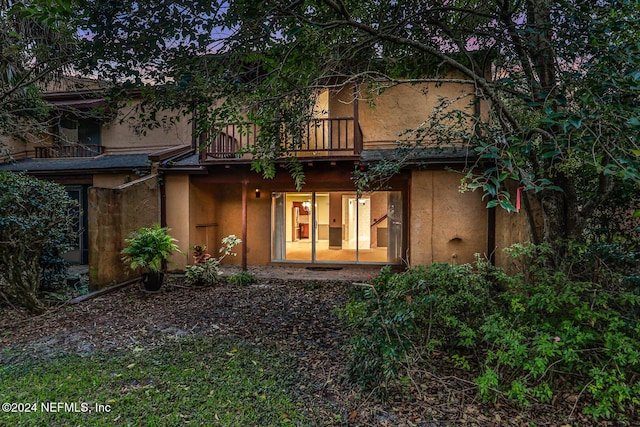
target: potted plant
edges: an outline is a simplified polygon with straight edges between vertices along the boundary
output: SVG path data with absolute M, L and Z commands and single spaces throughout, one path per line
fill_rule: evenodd
M 143 227 L 135 231 L 131 232 L 125 240 L 126 246 L 121 252 L 123 261 L 128 264 L 135 270 L 140 269 L 142 272 L 143 282 L 146 290 L 153 291 L 159 290 L 164 280 L 164 271 L 167 260 L 173 252 L 182 252 L 176 244 L 177 240 L 169 235 L 170 228 L 162 227 L 158 224 L 155 224 L 151 227 Z

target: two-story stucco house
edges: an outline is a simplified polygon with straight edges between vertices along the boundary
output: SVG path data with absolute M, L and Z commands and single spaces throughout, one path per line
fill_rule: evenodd
M 59 138 L 51 138 L 43 144 L 14 144 L 15 163 L 0 165 L 4 169 L 21 170 L 64 184 L 81 203 L 82 232 L 77 253 L 68 255 L 72 261 L 89 264 L 92 288 L 128 278 L 131 273 L 119 261 L 124 237 L 133 229 L 156 222 L 169 226 L 185 253 L 174 255 L 170 268 L 180 270 L 192 261 L 189 246 L 206 244 L 214 254 L 223 237 L 233 233 L 244 239 L 237 256 L 224 261 L 245 265 L 391 265 L 471 262 L 476 252 L 502 264 L 500 249 L 517 241 L 528 240 L 525 215 L 488 209 L 480 193 L 459 191 L 461 172 L 473 162 L 472 151 L 465 147 L 420 152 L 413 163 L 392 178 L 383 189 L 357 195 L 351 175 L 356 168 L 365 168 L 393 152 L 395 142 L 403 130 L 418 127 L 432 112 L 441 97 L 456 97 L 475 92 L 464 84 L 397 85 L 382 92 L 373 102 L 359 102 L 355 86 L 319 92 L 315 119 L 308 124 L 304 141 L 295 153 L 304 168 L 306 185 L 299 192 L 284 167 L 273 179 L 266 179 L 251 170 L 251 158 L 241 151 L 251 145 L 260 129 L 232 123 L 210 135 L 194 135 L 188 120 L 139 136 L 119 120 L 127 111 L 113 112 L 106 122 L 64 116 L 64 106 L 72 106 L 76 112 L 100 105 L 99 90 L 48 93 L 46 98 L 60 108 Z M 474 114 L 482 114 L 482 102 L 468 102 Z

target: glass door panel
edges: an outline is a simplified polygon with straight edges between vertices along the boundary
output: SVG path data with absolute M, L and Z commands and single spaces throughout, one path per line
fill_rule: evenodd
M 272 260 L 277 261 L 286 261 L 286 235 L 285 231 L 286 223 L 286 205 L 285 201 L 286 197 L 286 193 L 280 192 L 274 192 L 272 195 L 272 213 L 271 240 L 272 246 L 271 250 L 272 256 Z
M 325 193 L 316 193 L 317 228 L 315 244 L 316 250 L 316 260 L 319 262 L 332 262 L 337 263 L 352 262 L 356 262 L 356 251 L 355 247 L 351 248 L 346 246 L 346 233 L 348 233 L 349 220 L 345 213 L 344 199 L 348 197 L 355 199 L 355 193 L 339 192 L 330 192 Z
M 312 204 L 312 193 L 286 193 L 285 204 L 286 225 L 285 229 L 286 237 L 286 260 L 291 261 L 305 261 L 310 262 L 312 259 L 312 241 L 311 234 L 312 230 L 311 226 L 312 214 L 311 210 Z

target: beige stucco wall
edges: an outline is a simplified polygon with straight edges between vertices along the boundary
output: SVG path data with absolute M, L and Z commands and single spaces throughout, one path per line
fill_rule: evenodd
M 103 174 L 93 174 L 93 184 L 95 187 L 106 188 L 114 188 L 135 180 L 141 178 L 133 173 L 105 173 Z
M 442 98 L 457 100 L 451 108 L 466 110 L 471 114 L 475 111 L 472 103 L 474 96 L 474 89 L 472 85 L 466 84 L 451 83 L 439 86 L 433 83 L 414 84 L 405 84 L 389 87 L 374 97 L 368 95 L 366 85 L 359 88 L 359 120 L 363 135 L 363 144 L 365 149 L 388 148 L 394 148 L 393 142 L 399 138 L 399 133 L 409 129 L 417 128 L 430 118 Z M 331 92 L 329 102 L 330 117 L 353 117 L 353 109 L 354 95 L 352 87 L 347 87 L 341 90 Z
M 189 246 L 200 245 L 206 245 L 210 254 L 217 256 L 222 236 L 219 235 L 219 228 L 217 212 L 219 201 L 219 197 L 217 193 L 218 184 L 201 184 L 199 185 L 191 183 L 189 188 L 190 198 L 189 203 L 190 207 L 189 214 Z M 192 254 L 190 250 L 185 262 L 193 263 Z
M 144 226 L 150 226 L 159 221 L 159 204 L 157 175 L 151 175 L 114 188 L 91 187 L 88 191 L 89 205 L 88 210 L 89 262 L 90 288 L 99 289 L 115 283 L 121 282 L 138 275 L 122 262 L 120 252 L 124 247 L 124 240 L 130 232 Z
M 408 243 L 405 258 L 413 265 L 441 262 L 460 264 L 474 262 L 476 252 L 488 259 L 488 210 L 480 192 L 459 192 L 459 173 L 440 170 L 412 171 L 408 192 Z M 241 237 L 242 230 L 242 181 L 221 183 L 211 176 L 165 175 L 167 225 L 172 229 L 172 235 L 179 240 L 180 247 L 187 253 L 183 255 L 174 255 L 169 269 L 181 270 L 193 261 L 189 246 L 206 244 L 211 254 L 217 257 L 221 239 L 231 233 Z M 292 191 L 289 187 L 267 180 L 259 182 L 255 180 L 247 184 L 247 240 L 242 244 L 247 246 L 247 261 L 249 265 L 265 265 L 270 262 L 271 246 L 271 192 Z M 496 263 L 503 266 L 505 261 L 501 249 L 515 242 L 528 240 L 527 224 L 523 213 L 508 213 L 496 208 Z M 239 256 L 226 258 L 224 264 L 241 264 L 241 245 L 235 249 Z M 308 190 L 321 191 L 322 185 L 317 183 L 307 186 Z M 255 188 L 260 188 L 261 198 L 255 198 Z M 313 180 L 314 174 L 309 174 L 309 181 Z
M 176 114 L 168 111 L 160 112 L 156 115 L 157 121 L 164 122 L 164 126 L 154 129 L 145 129 L 144 134 L 133 131 L 137 122 L 135 109 L 136 101 L 129 106 L 120 110 L 117 118 L 103 125 L 101 137 L 103 146 L 105 146 L 107 152 L 116 154 L 152 152 L 178 145 L 191 144 L 191 125 L 187 117 L 181 117 L 179 122 L 172 123 L 167 119 L 172 117 Z M 130 119 L 121 122 L 124 117 Z
M 222 238 L 232 234 L 242 238 L 242 183 L 218 184 L 195 179 L 193 183 L 187 175 L 166 175 L 165 180 L 167 225 L 172 229 L 172 235 L 180 241 L 179 246 L 186 252 L 185 256 L 174 254 L 171 260 L 170 269 L 181 270 L 193 262 L 190 246 L 206 244 L 211 255 L 218 256 Z M 238 256 L 228 256 L 222 263 L 229 264 L 241 264 L 242 260 L 241 254 L 243 245 L 247 246 L 247 260 L 249 265 L 266 265 L 270 262 L 271 193 L 275 188 L 267 181 L 256 185 L 256 182 L 247 184 L 247 240 L 234 249 Z M 261 198 L 256 198 L 255 188 L 260 188 Z
M 509 270 L 513 264 L 512 259 L 505 255 L 504 249 L 518 242 L 523 243 L 532 241 L 531 232 L 526 210 L 522 201 L 521 208 L 518 212 L 508 212 L 501 208 L 496 209 L 496 245 L 497 249 L 495 253 L 496 265 Z M 529 203 L 533 220 L 536 225 L 536 233 L 540 236 L 542 232 L 542 214 L 541 209 L 535 197 L 529 197 Z M 507 182 L 506 188 L 509 193 L 515 206 L 517 195 L 517 184 L 514 182 Z
M 429 171 L 413 171 L 410 186 L 410 233 L 409 260 L 411 265 L 426 264 L 441 262 L 460 264 L 473 262 L 475 252 L 486 256 L 487 248 L 487 211 L 479 193 L 475 192 L 460 193 L 458 190 L 460 177 L 457 173 L 438 170 Z
M 32 157 L 34 152 L 33 143 L 30 143 L 13 138 L 4 136 L 0 136 L 0 163 L 6 160 L 5 157 L 6 154 L 10 155 L 11 158 L 18 160 L 28 157 Z
M 189 243 L 189 210 L 190 202 L 189 179 L 188 175 L 165 175 L 164 178 L 166 205 L 165 209 L 166 219 L 166 225 L 171 229 L 170 234 L 178 241 L 178 245 L 184 253 L 182 254 L 174 253 L 168 265 L 168 270 L 184 270 L 189 256 L 189 246 L 196 243 Z

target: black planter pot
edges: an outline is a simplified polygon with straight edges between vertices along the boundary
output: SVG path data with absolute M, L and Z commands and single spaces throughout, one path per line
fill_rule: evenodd
M 159 271 L 155 272 L 144 273 L 142 276 L 145 290 L 153 292 L 157 291 L 161 288 L 164 278 L 164 272 Z

